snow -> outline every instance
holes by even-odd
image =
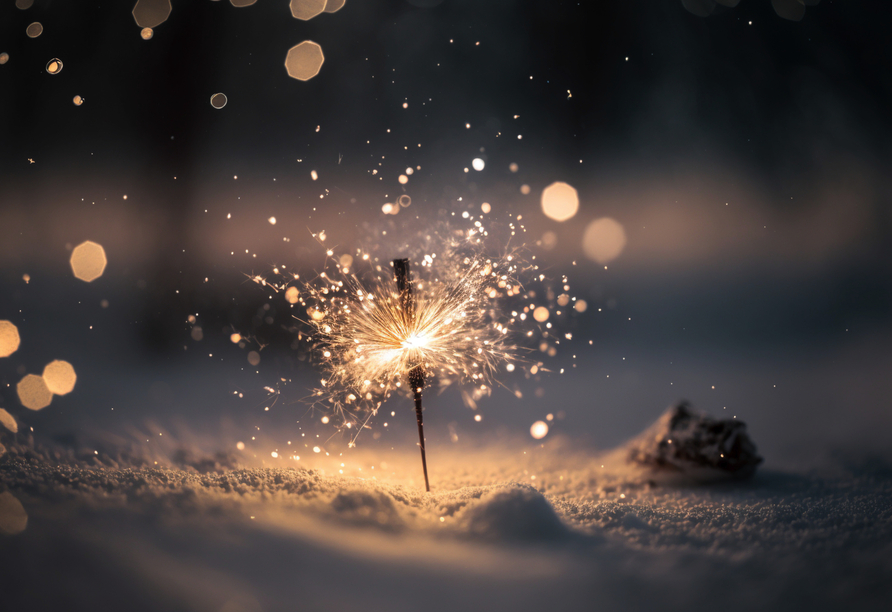
[[[502,443],[482,448],[453,447],[439,453],[432,466],[430,495],[400,474],[419,470],[415,452],[393,456],[392,477],[359,478],[336,475],[334,468],[259,468],[228,465],[225,454],[178,453],[165,468],[141,460],[67,455],[24,440],[12,445],[0,464],[0,487],[20,501],[29,518],[23,532],[0,539],[0,581],[5,609],[258,611],[307,609],[428,610],[579,610],[635,608],[678,610],[709,606],[724,610],[886,610],[892,589],[892,463],[880,456],[852,455],[811,459],[811,468],[763,465],[750,480],[689,484],[662,482],[646,469],[619,461],[630,446],[599,454],[555,437],[542,444]]]

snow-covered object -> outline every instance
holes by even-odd
[[[715,419],[692,410],[685,401],[668,408],[653,425],[627,444],[629,462],[649,468],[655,472],[683,475],[698,480],[711,480],[724,477],[745,478],[752,476],[763,459],[757,453],[756,447],[747,433],[745,423],[735,419]]]

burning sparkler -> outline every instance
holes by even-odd
[[[415,306],[410,274],[410,264],[408,259],[395,259],[393,263],[396,282],[400,297],[400,305],[405,317],[407,331],[414,327],[415,321]],[[419,436],[419,441],[426,489],[429,493],[430,488],[426,464],[425,440],[423,431],[422,394],[425,380],[424,365],[420,363],[410,369],[407,376],[411,389],[414,395],[414,399]],[[415,329],[409,333],[414,334]]]
[[[359,249],[355,257],[339,258],[329,249],[329,264],[314,280],[300,282],[295,276],[282,283],[262,278],[264,285],[285,292],[289,302],[304,308],[313,333],[308,336],[314,354],[321,358],[325,376],[311,398],[314,406],[322,407],[340,417],[341,427],[352,430],[350,446],[393,392],[414,398],[426,487],[429,491],[422,413],[422,392],[435,385],[441,389],[455,383],[469,384],[474,389],[464,399],[475,409],[475,400],[491,392],[500,369],[514,371],[516,363],[528,364],[531,376],[542,370],[542,363],[524,359],[515,343],[520,326],[530,326],[522,335],[537,342],[541,351],[553,354],[553,345],[561,343],[548,322],[533,313],[545,303],[567,304],[570,298],[547,289],[538,295],[519,281],[524,275],[531,284],[544,281],[534,264],[526,263],[517,250],[487,253],[483,247],[484,229],[479,220],[463,216],[475,225],[471,229],[457,230],[448,227],[422,232],[424,246],[420,251],[408,249],[417,265],[410,276],[409,258],[384,263]],[[353,261],[366,270],[360,273],[351,268]],[[570,289],[564,276],[565,291]]]

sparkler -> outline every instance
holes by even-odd
[[[525,368],[527,378],[545,370],[542,363],[521,356],[521,349],[514,343],[518,335],[535,344],[542,352],[552,356],[560,340],[552,323],[572,309],[567,293],[556,296],[549,286],[531,288],[546,281],[536,265],[521,257],[519,250],[483,248],[488,231],[474,215],[462,214],[472,226],[462,230],[445,223],[420,232],[420,249],[402,245],[414,264],[410,275],[410,258],[381,262],[370,251],[356,250],[354,255],[337,256],[329,249],[327,266],[315,278],[305,281],[276,269],[282,280],[251,277],[267,287],[284,292],[289,303],[305,310],[312,333],[305,337],[315,358],[320,359],[325,375],[311,397],[311,404],[333,414],[340,429],[351,431],[350,447],[394,392],[414,399],[426,490],[429,486],[422,412],[422,393],[429,388],[443,389],[457,382],[472,387],[461,393],[467,405],[476,410],[476,400],[491,393],[499,370],[514,371],[517,366]],[[561,278],[563,291],[570,291],[566,277]],[[517,226],[511,224],[512,237]]]
[[[400,298],[400,306],[405,316],[407,329],[413,328],[415,321],[415,306],[410,274],[410,264],[408,259],[395,259],[393,263],[395,278]],[[423,364],[419,363],[410,369],[407,374],[408,381],[413,392],[419,436],[419,440],[426,490],[431,491],[427,472],[425,442],[423,430],[422,395],[425,379]]]

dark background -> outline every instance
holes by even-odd
[[[299,402],[318,374],[291,348],[290,315],[281,296],[271,296],[245,277],[281,265],[300,270],[318,268],[324,255],[309,233],[325,229],[330,242],[350,250],[366,227],[384,222],[380,206],[405,191],[414,203],[406,212],[422,218],[492,202],[494,215],[523,214],[532,245],[548,230],[558,235],[555,249],[541,249],[540,261],[555,277],[565,273],[590,310],[566,324],[578,341],[549,362],[552,374],[505,379],[523,398],[501,391],[480,405],[485,420],[477,424],[452,390],[428,403],[429,435],[445,442],[447,427],[474,441],[525,434],[533,421],[563,409],[552,431],[598,447],[611,446],[644,427],[669,403],[684,397],[706,411],[744,419],[768,457],[778,461],[835,449],[883,450],[890,418],[890,205],[889,152],[892,84],[886,3],[822,1],[797,22],[781,19],[769,0],[747,0],[700,18],[678,2],[348,1],[342,10],[304,22],[293,19],[284,0],[237,9],[226,2],[178,2],[150,41],[141,40],[128,3],[40,2],[22,12],[9,0],[0,5],[0,49],[11,57],[0,69],[0,317],[18,325],[23,346],[0,364],[0,404],[45,439],[77,446],[111,435],[141,439],[140,431],[174,428],[229,445],[261,430],[272,445],[302,433],[331,435]],[[18,405],[14,383],[54,359],[68,359],[80,375],[76,390],[37,414]],[[586,260],[580,244],[586,224],[607,215],[624,224],[629,245],[607,269]],[[560,225],[538,209],[541,189],[558,179],[576,186],[582,206],[575,218]],[[321,44],[326,58],[319,75],[305,83],[289,78],[283,65],[288,48],[308,38]],[[103,245],[110,261],[103,277],[87,285],[71,276],[70,249],[87,238]],[[388,447],[414,434],[408,407],[379,443]],[[257,340],[242,350],[228,341],[233,330]],[[208,99],[219,91],[229,98],[225,109],[212,109]],[[246,352],[263,345],[259,367],[248,366]],[[46,28],[37,40],[23,34],[33,20]],[[404,187],[396,181],[407,166],[421,166]],[[464,173],[475,156],[487,160],[484,171]],[[44,72],[54,56],[65,62],[58,76]]]

